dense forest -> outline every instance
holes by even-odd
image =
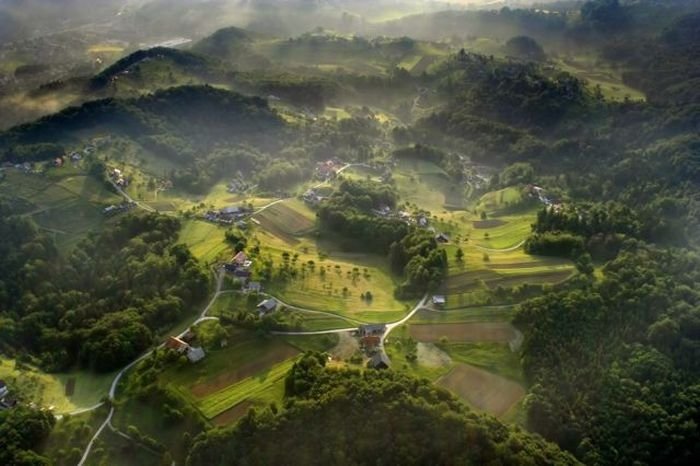
[[[196,438],[187,462],[189,466],[235,464],[483,464],[489,463],[516,464],[577,464],[576,460],[546,442],[519,429],[505,426],[492,418],[478,415],[468,410],[448,392],[434,387],[430,383],[391,372],[336,370],[324,368],[326,356],[318,354],[309,354],[296,363],[287,376],[285,410],[253,410],[232,429],[211,431]]]
[[[86,239],[67,258],[60,255],[49,238],[28,221],[3,208],[0,225],[3,240],[0,244],[0,330],[2,349],[8,354],[20,354],[25,349],[48,371],[64,370],[78,364],[99,371],[109,371],[123,366],[154,343],[154,334],[179,321],[208,294],[208,278],[186,247],[175,244],[179,230],[179,220],[157,215],[129,215],[118,219],[107,229]]]
[[[604,278],[598,282],[586,282],[569,290],[549,294],[522,304],[515,318],[515,323],[526,332],[522,351],[524,368],[532,388],[527,400],[529,426],[577,455],[585,464],[693,464],[699,455],[700,435],[697,422],[700,415],[700,312],[697,286],[700,268],[699,256],[687,251],[662,251],[629,239],[618,257],[604,267]]]

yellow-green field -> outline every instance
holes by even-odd
[[[599,85],[604,97],[609,100],[622,101],[628,98],[632,100],[644,101],[646,98],[643,93],[626,85],[622,81],[622,70],[612,68],[604,63],[596,60],[592,57],[580,56],[558,59],[556,62],[558,68],[586,81],[591,89]]]
[[[293,244],[299,241],[297,238],[302,235],[310,232],[315,227],[315,213],[308,208],[304,203],[295,199],[289,200],[272,205],[254,216],[261,226],[263,228],[289,243]]]
[[[101,211],[105,206],[122,202],[121,198],[108,190],[91,177],[87,176],[78,169],[70,166],[58,169],[52,168],[42,175],[24,173],[14,169],[6,170],[6,176],[0,183],[0,196],[18,197],[28,202],[33,208],[26,214],[36,222],[38,226],[53,235],[59,247],[67,251],[80,241],[90,231],[100,227],[106,220]]]
[[[244,401],[266,403],[275,399],[270,400],[269,396],[277,391],[267,392],[271,387],[280,383],[293,361],[299,350],[277,338],[260,338],[251,332],[239,331],[231,331],[227,347],[207,351],[207,356],[197,364],[184,363],[166,370],[160,377],[161,382],[170,385],[190,400],[209,420]]]
[[[434,164],[418,160],[402,160],[396,170],[392,172],[401,201],[413,204],[422,209],[437,213],[441,212],[446,209],[462,209],[465,205],[464,189],[450,180],[448,176],[441,168]]]
[[[271,258],[278,267],[283,262],[282,253],[297,254],[297,277],[284,281],[276,280],[266,285],[266,291],[278,297],[287,303],[304,308],[330,312],[360,320],[381,322],[395,320],[404,315],[410,304],[396,300],[393,293],[396,283],[388,270],[386,260],[382,257],[369,254],[341,253],[333,249],[333,244],[323,245],[309,238],[301,238],[293,245],[262,229],[258,229],[253,237],[253,244],[259,244],[262,256]],[[372,301],[362,300],[361,295],[369,291],[372,295]],[[304,274],[300,273],[304,265]]]
[[[183,221],[180,233],[179,242],[186,245],[197,259],[205,263],[212,263],[218,260],[230,258],[232,250],[225,241],[225,230],[223,227],[207,222],[195,219]]]

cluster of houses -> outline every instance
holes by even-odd
[[[234,255],[230,262],[224,264],[224,270],[238,278],[248,280],[252,274],[251,269],[253,263],[242,250]],[[260,288],[258,283],[257,288],[259,293]],[[250,286],[249,282],[248,286]]]
[[[385,324],[364,324],[359,326],[356,334],[359,339],[361,349],[370,357],[366,367],[377,369],[386,369],[390,367],[390,362],[388,357],[381,347],[382,338],[387,329]]]
[[[529,197],[538,199],[541,203],[550,208],[554,209],[555,211],[559,211],[562,207],[560,202],[548,196],[544,188],[534,185],[530,184],[525,187],[526,192]]]
[[[118,214],[130,210],[137,205],[133,202],[127,202],[129,201],[116,205],[112,205],[108,206],[103,209],[103,215],[110,217]]]
[[[217,211],[209,210],[204,214],[203,219],[210,222],[225,225],[234,225],[241,229],[247,228],[247,223],[243,220],[252,213],[252,209],[245,206],[230,206]]]
[[[0,409],[8,409],[14,407],[18,402],[14,399],[10,398],[9,393],[9,388],[4,380],[0,380]]]
[[[165,348],[173,350],[181,354],[184,354],[190,362],[195,363],[203,359],[206,355],[204,351],[201,347],[193,347],[183,338],[172,336],[165,342]]]
[[[323,162],[317,162],[314,174],[316,178],[326,182],[335,178],[339,169],[343,166],[342,162],[337,159],[330,159]]]
[[[308,189],[302,196],[303,201],[307,204],[311,206],[317,206],[321,201],[325,199],[325,197],[320,195],[315,189]]]
[[[130,180],[124,176],[123,172],[117,168],[113,168],[109,173],[110,178],[115,184],[121,188],[124,188],[128,186],[130,182]]]

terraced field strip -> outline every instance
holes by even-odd
[[[240,418],[243,417],[254,404],[249,401],[243,401],[232,407],[222,412],[218,415],[211,419],[213,424],[217,426],[223,426],[228,425]]]
[[[421,74],[427,70],[430,65],[436,61],[438,57],[433,55],[425,55],[416,63],[410,71],[411,74]]]
[[[507,188],[490,192],[483,195],[479,201],[478,208],[482,210],[492,211],[501,209],[518,202],[522,199],[522,194],[520,189],[516,187],[509,187]]]
[[[255,215],[254,218],[259,221],[261,226],[273,234],[289,243],[294,244],[299,242],[297,237],[311,231],[315,225],[314,220],[308,216],[284,202],[276,204]]]
[[[352,327],[357,324],[339,316],[337,317],[313,312],[294,310],[285,313],[286,321],[293,324],[298,322],[299,326],[299,330],[308,331],[313,331],[328,330]]]
[[[521,385],[506,378],[467,364],[458,363],[449,373],[438,380],[437,385],[446,388],[459,396],[476,408],[480,410],[496,416],[502,416],[525,395],[525,390]]]
[[[458,294],[482,289],[483,285],[490,289],[500,286],[505,287],[511,287],[527,283],[532,284],[558,283],[568,278],[574,271],[573,266],[547,267],[519,267],[512,269],[495,267],[496,270],[486,269],[461,273],[448,277],[442,288],[443,292],[449,294]]]
[[[225,230],[214,224],[198,220],[185,220],[181,229],[178,242],[186,245],[197,259],[204,262],[209,262],[215,260],[221,255],[231,251],[225,240]]]
[[[260,348],[256,355],[256,346],[254,341],[240,346],[240,354],[236,356],[248,355],[249,359],[242,361],[231,358],[226,358],[226,354],[222,355],[223,359],[220,363],[224,364],[220,371],[191,386],[189,390],[192,395],[197,398],[207,398],[213,394],[226,390],[245,379],[263,374],[272,366],[295,356],[299,353],[297,349],[284,343],[265,348]],[[230,361],[229,368],[225,364],[226,360]]]
[[[211,419],[234,406],[246,400],[257,396],[275,382],[283,379],[294,364],[294,359],[290,359],[279,364],[273,366],[267,371],[262,374],[247,378],[233,385],[229,386],[198,401],[196,404],[205,417]]]
[[[444,323],[422,324],[411,324],[409,328],[409,333],[415,340],[423,342],[438,342],[442,337],[446,337],[449,341],[472,342],[492,342],[507,343],[518,336],[513,326],[507,322],[465,322],[463,323]]]
[[[484,306],[478,306],[466,308],[448,309],[444,309],[436,311],[430,310],[420,310],[411,320],[411,324],[452,323],[479,322],[508,321],[512,316],[514,306],[505,305],[492,307]]]

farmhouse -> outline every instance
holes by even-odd
[[[388,369],[390,366],[390,361],[386,354],[381,350],[373,355],[371,359],[367,362],[367,367],[377,369]]]
[[[237,252],[232,259],[232,263],[238,264],[239,265],[243,265],[247,260],[247,255],[242,251]]]
[[[384,334],[386,330],[386,324],[365,324],[360,326],[358,329],[358,333],[360,337],[375,336],[380,336]]]
[[[381,342],[381,337],[376,335],[371,335],[369,336],[362,337],[361,341],[361,345],[365,351],[370,352],[374,350],[380,346]]]
[[[179,337],[172,336],[168,338],[165,344],[165,348],[172,349],[180,353],[186,353],[191,346]]]
[[[6,384],[3,380],[0,380],[0,399],[4,398],[9,392],[9,390]]]
[[[169,337],[164,346],[169,349],[171,349],[181,354],[184,354],[190,362],[194,363],[199,361],[205,357],[205,351],[200,347],[193,347],[179,337],[173,336]]]
[[[338,164],[332,160],[328,160],[326,161],[317,163],[316,170],[316,174],[318,178],[325,180],[331,179],[336,176],[338,168]]]
[[[263,301],[258,304],[257,307],[258,311],[262,314],[266,314],[266,313],[274,311],[277,307],[277,303],[276,299],[272,298]]]
[[[433,305],[441,307],[445,305],[446,303],[446,297],[443,295],[435,295],[432,297],[432,301]]]

